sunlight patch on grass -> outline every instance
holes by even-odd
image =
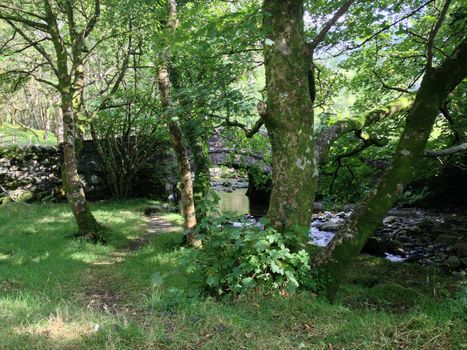
[[[37,263],[38,263],[50,257],[50,252],[45,252],[44,254],[37,256],[31,259],[32,262]]]
[[[51,314],[48,319],[37,324],[18,327],[14,330],[21,335],[44,336],[51,340],[60,341],[67,341],[79,339],[84,336],[92,334],[95,330],[92,324],[87,325],[70,321],[64,320],[61,315],[55,315]]]
[[[105,254],[99,254],[96,252],[86,252],[83,251],[79,252],[75,252],[70,255],[70,258],[79,261],[86,263],[93,263],[105,258]]]
[[[0,261],[3,261],[8,259],[9,257],[10,259],[10,254],[1,253],[0,251]]]
[[[0,211],[0,349],[147,349],[152,348],[195,349],[329,349],[360,349],[364,350],[385,349],[456,349],[464,338],[465,302],[449,293],[455,282],[450,276],[434,274],[423,267],[405,264],[394,265],[377,258],[361,257],[348,271],[349,283],[344,284],[336,304],[332,305],[308,292],[302,292],[288,297],[249,295],[230,303],[223,303],[203,294],[199,286],[199,274],[187,272],[187,268],[200,264],[195,250],[181,247],[182,232],[155,233],[145,247],[134,251],[127,250],[129,240],[146,234],[147,220],[142,213],[148,201],[123,201],[90,204],[99,221],[104,223],[108,229],[109,245],[97,245],[69,238],[76,228],[67,204],[20,206],[7,206]],[[164,220],[180,226],[183,219],[177,214],[160,214]],[[26,227],[34,227],[34,235],[18,234]],[[437,289],[436,299],[432,291],[434,285]],[[410,301],[401,304],[400,298]]]

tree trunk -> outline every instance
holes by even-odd
[[[183,124],[183,130],[192,152],[194,165],[195,178],[193,184],[193,188],[195,200],[195,204],[206,196],[211,186],[210,167],[208,136],[209,136],[209,131],[201,125],[195,120],[190,120]],[[199,221],[200,212],[197,210],[197,217]]]
[[[96,242],[104,240],[101,234],[102,228],[95,219],[88,207],[85,196],[84,190],[81,183],[77,168],[77,162],[75,150],[75,139],[74,116],[72,105],[72,98],[71,94],[62,93],[62,102],[61,106],[63,119],[64,139],[63,145],[64,163],[64,183],[66,196],[69,203],[78,226],[78,231],[77,236],[89,239]]]
[[[47,106],[45,108],[41,109],[43,111],[44,121],[44,134],[43,138],[46,143],[48,142],[50,127],[50,125],[49,110]]]
[[[196,234],[193,231],[197,224],[194,201],[193,190],[193,186],[191,172],[191,168],[186,148],[183,142],[183,134],[178,122],[171,120],[169,115],[168,125],[172,140],[174,149],[176,154],[180,172],[181,211],[184,218],[184,226],[187,231],[187,243],[195,247],[199,247],[202,243],[196,238]],[[167,68],[164,66],[159,69],[158,77],[161,100],[162,107],[166,112],[170,106],[170,82]]]
[[[58,109],[54,107],[55,119],[55,129],[54,129],[58,144],[62,144],[64,141],[64,133],[63,122],[63,118],[60,118],[60,113]]]
[[[168,119],[168,125],[176,154],[180,172],[181,211],[184,218],[184,226],[186,231],[187,243],[194,247],[201,247],[201,241],[197,239],[194,229],[197,225],[193,192],[193,186],[191,174],[191,168],[186,148],[183,141],[183,134],[178,121],[173,120],[170,115],[167,115]],[[170,81],[168,67],[170,53],[167,48],[163,54],[163,61],[158,73],[158,79],[161,103],[164,111],[167,112],[171,106],[170,95]],[[178,25],[178,23],[175,0],[167,0],[167,5],[169,16],[167,26],[170,31],[175,31]]]
[[[267,106],[258,108],[269,134],[272,147],[272,174],[273,184],[268,215],[272,225],[277,229],[284,230],[297,226],[304,228],[308,232],[311,218],[318,174],[317,165],[313,155],[313,117],[312,102],[309,95],[309,85],[307,77],[308,65],[305,57],[303,13],[303,0],[286,0],[282,1],[264,0],[264,12],[270,14],[264,17],[264,26],[269,32],[268,39],[264,46],[264,51],[266,72]]]
[[[437,69],[428,69],[423,79],[412,108],[407,116],[406,123],[390,168],[381,179],[375,190],[370,193],[360,206],[356,209],[347,222],[335,236],[329,244],[316,259],[316,266],[321,267],[330,277],[327,287],[327,294],[331,301],[334,297],[340,282],[350,264],[380,224],[386,213],[394,204],[398,196],[413,177],[414,165],[423,156],[424,148],[430,134],[437,115],[448,95],[462,80],[467,74],[467,66],[463,60],[467,54],[467,41],[464,41],[456,50],[452,56],[448,59]]]

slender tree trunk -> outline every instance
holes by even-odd
[[[170,115],[168,125],[172,140],[174,149],[176,154],[180,172],[180,184],[181,200],[180,202],[182,214],[184,218],[184,226],[187,231],[187,243],[195,247],[201,246],[201,241],[197,239],[195,233],[193,231],[197,224],[194,200],[193,187],[191,172],[191,168],[187,151],[183,141],[183,134],[180,126],[178,122],[170,120]],[[170,83],[168,71],[165,65],[159,69],[158,78],[161,99],[161,103],[165,111],[169,110],[170,104]]]
[[[48,107],[43,108],[45,109],[40,109],[43,111],[44,121],[44,140],[47,144],[48,141],[50,128],[50,124],[49,111]]]
[[[187,243],[194,247],[201,247],[201,241],[197,239],[194,229],[197,225],[191,173],[191,168],[187,151],[183,139],[183,134],[178,121],[172,120],[169,114],[168,116],[169,120],[168,125],[177,159],[180,172],[181,209],[184,220],[184,226],[186,231]],[[161,103],[165,112],[167,112],[171,106],[170,93],[170,81],[168,68],[168,64],[170,60],[170,53],[167,48],[163,55],[163,61],[158,73],[158,79]],[[167,7],[169,16],[167,26],[170,31],[175,31],[178,25],[178,21],[175,0],[167,0]]]
[[[78,232],[77,236],[87,238],[96,241],[102,241],[101,228],[90,211],[87,204],[83,187],[78,174],[76,153],[75,150],[75,138],[74,115],[72,105],[72,94],[62,93],[62,102],[61,106],[63,119],[64,139],[63,145],[64,163],[64,183],[66,196],[69,203],[78,226]]]
[[[259,110],[269,134],[272,147],[272,173],[273,184],[268,215],[273,226],[281,230],[289,229],[295,226],[303,227],[308,232],[311,218],[318,174],[318,170],[313,151],[313,117],[312,102],[309,95],[309,86],[307,75],[309,69],[305,55],[303,14],[304,16],[303,0],[286,0],[282,1],[264,0],[264,12],[270,14],[264,17],[264,27],[269,31],[268,38],[273,42],[269,45],[266,41],[264,50],[266,71],[267,107],[261,105]]]
[[[390,168],[381,179],[375,190],[371,192],[329,244],[316,259],[316,266],[323,268],[330,278],[327,288],[328,297],[332,300],[334,297],[340,282],[349,265],[361,250],[368,239],[374,232],[380,224],[386,213],[394,204],[398,196],[412,179],[416,162],[423,156],[424,148],[430,134],[437,115],[448,95],[462,80],[467,74],[467,67],[464,60],[467,55],[467,41],[464,41],[457,49],[452,56],[436,69],[428,69],[423,79],[412,108],[407,116],[406,123]]]
[[[211,186],[210,167],[208,136],[209,135],[208,131],[200,125],[195,120],[191,120],[183,124],[183,130],[192,152],[195,169],[195,178],[193,184],[193,188],[195,200],[195,206],[197,201],[202,200],[207,194]],[[200,212],[197,210],[197,218],[199,219]]]

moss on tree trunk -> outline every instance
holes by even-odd
[[[264,27],[269,31],[264,50],[266,71],[267,103],[267,110],[262,116],[269,134],[272,147],[273,186],[268,214],[273,226],[281,230],[285,230],[295,226],[299,226],[308,229],[310,223],[318,174],[313,148],[313,117],[312,102],[310,98],[307,74],[309,67],[305,55],[303,24],[303,1],[297,0],[276,1],[272,0],[264,0],[264,10],[267,14],[264,18]]]
[[[78,232],[75,236],[86,238],[96,242],[100,241],[104,241],[102,234],[103,229],[94,217],[88,207],[83,187],[81,183],[77,168],[77,162],[75,146],[75,134],[74,115],[72,105],[72,98],[71,93],[61,93],[62,104],[61,106],[63,119],[64,135],[63,149],[64,159],[63,180],[66,196],[69,203],[78,226]]]
[[[197,224],[193,190],[193,184],[191,174],[191,168],[186,148],[184,142],[184,137],[179,122],[172,119],[169,112],[168,119],[169,117],[168,125],[177,159],[180,172],[181,211],[184,218],[184,225],[188,244],[194,247],[200,247],[202,242],[198,239],[194,230]],[[166,47],[158,74],[158,79],[161,104],[166,113],[171,106],[170,95],[170,81],[168,67],[170,52]],[[170,30],[175,31],[178,25],[175,0],[167,0],[167,5],[169,16],[167,25]]]
[[[321,267],[329,277],[327,288],[328,297],[332,300],[343,277],[349,265],[361,250],[368,239],[381,223],[386,213],[394,204],[398,196],[413,177],[416,161],[422,157],[425,146],[440,108],[449,94],[462,80],[467,74],[467,67],[463,60],[467,55],[467,41],[464,41],[456,50],[452,56],[436,69],[430,69],[426,72],[412,107],[408,114],[403,132],[400,138],[391,166],[381,179],[374,191],[370,192],[364,201],[353,213],[347,222],[328,245],[316,259],[316,266]]]

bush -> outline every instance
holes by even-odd
[[[216,219],[210,217],[203,221],[199,226],[200,231],[208,233],[199,236],[203,239],[203,247],[199,254],[199,260],[202,264],[204,288],[212,295],[234,297],[254,290],[264,293],[276,292],[283,294],[293,293],[300,287],[313,288],[313,282],[310,276],[309,255],[305,248],[293,253],[287,246],[287,235],[282,234],[271,228],[262,229],[262,225],[256,225],[250,221],[243,220],[240,227],[227,223],[228,219],[224,217]]]

